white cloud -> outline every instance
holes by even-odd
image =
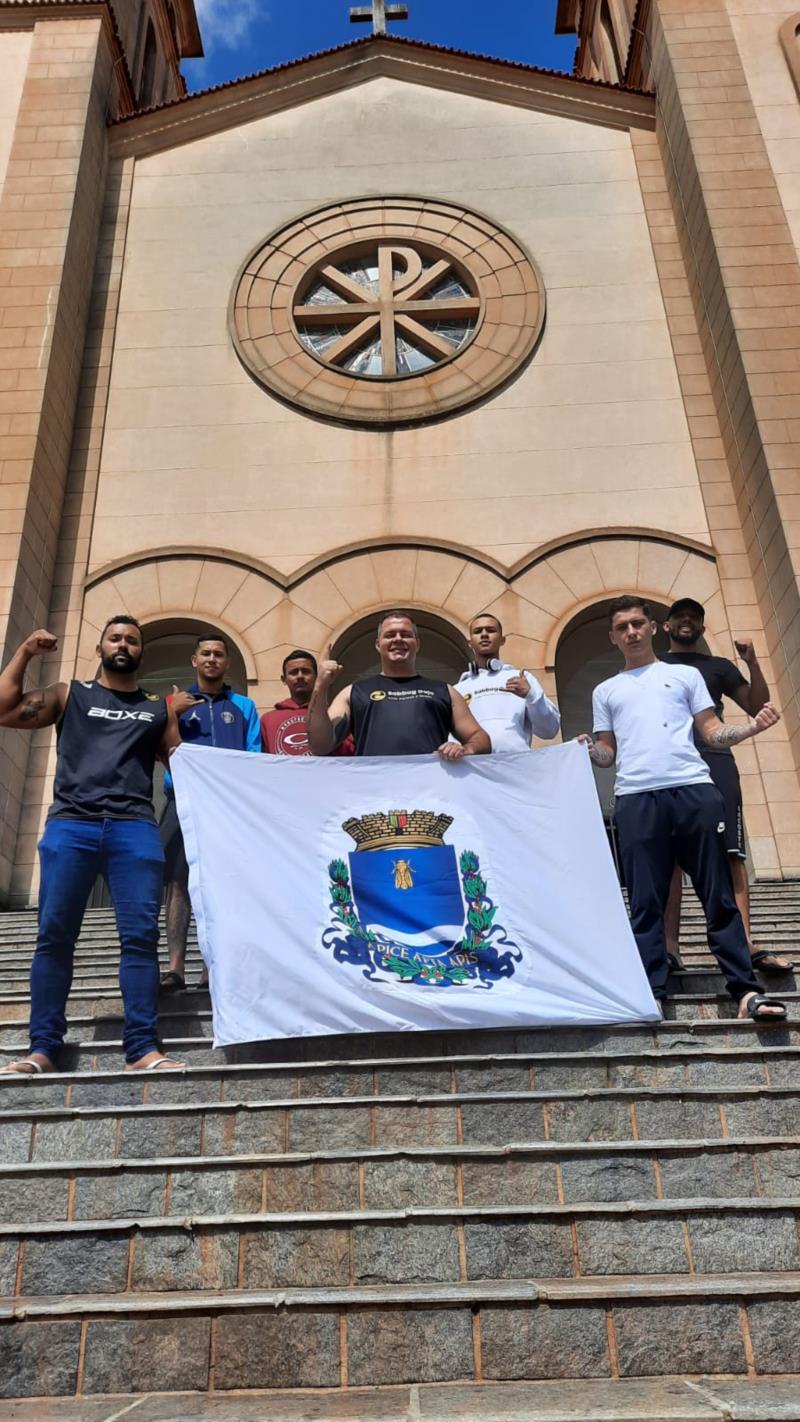
[[[235,48],[246,38],[255,22],[269,18],[269,11],[263,0],[196,0],[196,9],[207,54],[215,47]]]

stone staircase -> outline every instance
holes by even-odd
[[[705,944],[699,907],[687,894],[682,937],[684,963],[665,1023],[607,1028],[409,1034],[283,1042],[223,1053],[212,1050],[208,996],[193,990],[164,1002],[163,1045],[189,1062],[187,1074],[135,1077],[123,1073],[113,920],[108,910],[90,911],[77,954],[65,1070],[49,1079],[0,1079],[0,1397],[0,1422],[102,1422],[129,1414],[139,1422],[335,1419],[339,1422],[542,1422],[558,1419],[800,1419],[800,1014],[793,975],[776,984],[790,1005],[790,1023],[777,1029],[736,1022]],[[27,971],[36,931],[32,913],[0,916],[0,1060],[26,1049]],[[800,883],[756,885],[752,920],[759,945],[794,950],[800,932]],[[200,972],[193,946],[189,979]]]

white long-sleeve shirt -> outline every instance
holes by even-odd
[[[534,676],[528,671],[521,672],[512,665],[501,663],[498,670],[481,669],[476,672],[470,670],[461,675],[456,688],[468,703],[474,716],[491,738],[493,752],[517,751],[529,746],[533,735],[547,739],[556,735],[560,728],[560,714]],[[524,698],[505,689],[509,679],[523,674],[530,683],[530,691]]]

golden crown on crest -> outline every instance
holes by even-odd
[[[372,812],[359,817],[352,817],[343,823],[342,828],[355,840],[357,851],[409,845],[441,846],[445,835],[454,817],[423,810],[394,810],[386,812]]]

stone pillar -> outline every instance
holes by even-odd
[[[37,21],[0,206],[0,641],[3,661],[28,631],[47,621],[73,429],[106,168],[106,112],[112,78],[112,58],[100,17]],[[0,733],[0,901],[8,898],[30,742],[26,736],[6,731]]]
[[[658,104],[658,136],[689,283],[692,322],[697,318],[703,357],[735,501],[731,514],[744,535],[745,577],[730,572],[721,585],[730,616],[748,597],[751,578],[785,720],[790,757],[772,769],[768,742],[755,743],[782,873],[800,875],[800,607],[800,494],[797,487],[800,447],[796,381],[800,363],[800,267],[723,0],[655,0],[649,23],[647,44]]]

